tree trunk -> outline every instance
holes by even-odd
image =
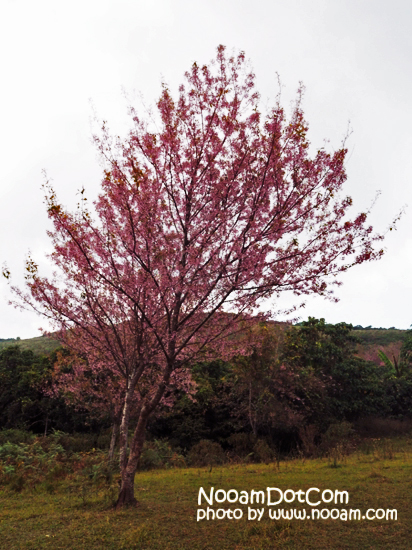
[[[119,422],[118,418],[115,418],[113,423],[112,430],[110,445],[108,456],[108,459],[111,464],[113,461],[116,442],[119,431]]]
[[[253,412],[252,401],[252,383],[250,379],[249,384],[249,419],[252,430],[253,433],[255,437],[257,436],[256,423],[256,414],[254,418]]]
[[[135,472],[129,473],[125,472],[122,478],[121,487],[117,502],[116,503],[116,509],[119,509],[125,506],[136,506],[138,503],[134,495],[134,484]]]
[[[124,506],[130,506],[137,505],[138,502],[134,495],[134,480],[138,465],[139,460],[143,447],[145,439],[147,421],[150,413],[143,407],[141,412],[139,418],[130,448],[130,452],[125,466],[122,470],[122,478],[120,491],[116,505],[116,509],[120,509]]]
[[[120,464],[122,477],[120,492],[116,504],[116,509],[120,509],[124,506],[136,505],[138,502],[134,495],[134,480],[145,439],[146,431],[146,427],[149,417],[158,405],[162,398],[170,378],[172,370],[172,366],[168,365],[163,376],[163,380],[160,384],[153,398],[148,402],[144,402],[141,407],[137,424],[130,447],[129,456],[121,456]],[[123,413],[122,424],[127,412],[127,397]]]
[[[124,403],[121,415],[120,432],[120,456],[119,458],[121,471],[123,472],[126,466],[127,462],[128,437],[128,433],[131,403],[137,380],[138,379],[129,379],[127,384],[126,395],[125,393]]]

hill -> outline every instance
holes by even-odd
[[[353,334],[359,338],[360,342],[358,345],[358,355],[364,356],[377,349],[390,350],[400,348],[406,336],[407,331],[393,328],[388,329],[376,328],[359,328],[354,327]],[[29,349],[38,354],[49,354],[60,346],[59,341],[53,337],[45,336],[41,336],[27,339],[14,338],[4,339],[0,339],[0,350],[10,345],[19,345],[22,350]],[[292,325],[288,323],[276,322],[271,323],[279,325],[285,330]]]
[[[11,345],[18,345],[23,350],[31,350],[37,354],[48,354],[60,347],[59,341],[50,337],[46,336],[41,336],[28,339],[22,339],[18,338],[14,339],[0,339],[0,350]]]
[[[357,329],[355,328],[353,332],[355,336],[359,337],[362,345],[371,346],[384,346],[393,343],[398,342],[402,342],[405,338],[407,331],[393,328],[387,329]]]

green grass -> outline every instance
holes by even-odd
[[[1,547],[9,549],[146,549],[220,549],[363,549],[411,549],[412,527],[411,497],[412,493],[412,440],[404,439],[366,441],[358,451],[349,457],[338,457],[337,463],[327,459],[299,459],[270,465],[234,465],[226,467],[161,470],[138,473],[136,477],[136,493],[140,503],[138,507],[115,512],[111,507],[110,496],[104,488],[96,488],[84,493],[74,488],[78,478],[57,479],[51,485],[41,484],[15,493],[7,487],[0,490],[0,533]],[[298,520],[269,520],[266,509],[262,521],[232,520],[196,521],[197,499],[200,486],[208,491],[212,485],[216,489],[264,490],[268,487],[297,490],[310,488],[348,490],[350,499],[347,505],[321,505],[326,508],[359,508],[363,513],[369,508],[393,508],[398,510],[398,520],[349,521],[329,520],[304,521]],[[223,503],[214,507],[242,508],[247,514],[247,505]],[[292,503],[286,507],[309,508],[304,504]]]

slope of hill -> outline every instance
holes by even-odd
[[[400,348],[406,336],[407,331],[398,329],[383,329],[368,328],[364,329],[356,329],[351,333],[360,339],[358,346],[358,355],[365,356],[374,350],[380,349],[389,351]],[[27,339],[12,338],[8,339],[0,339],[0,350],[11,345],[19,345],[22,350],[31,349],[34,353],[43,354],[47,354],[60,347],[59,341],[51,337],[44,336]],[[286,329],[291,325],[288,323],[274,323],[281,326]]]
[[[353,333],[356,336],[361,340],[362,345],[372,346],[384,346],[392,343],[399,342],[403,342],[406,335],[407,330],[393,329],[355,329]]]
[[[360,341],[356,349],[356,354],[361,358],[375,362],[377,364],[383,364],[378,352],[382,351],[392,360],[393,357],[398,358],[404,340],[407,332],[406,330],[392,329],[360,329],[352,331],[352,334],[358,337]]]
[[[0,350],[11,345],[18,345],[23,350],[31,350],[37,354],[48,354],[60,347],[60,343],[56,340],[50,337],[46,336],[41,336],[28,339],[0,339]]]

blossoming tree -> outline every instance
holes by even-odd
[[[147,421],[170,387],[174,377],[190,388],[190,366],[195,359],[243,353],[243,340],[232,335],[255,321],[262,300],[288,290],[298,295],[318,294],[334,299],[331,287],[338,274],[359,263],[378,259],[384,252],[374,245],[383,237],[372,233],[365,212],[348,219],[351,198],[339,194],[346,179],[344,164],[346,152],[344,147],[331,154],[321,148],[311,157],[301,102],[302,89],[289,119],[278,101],[265,115],[261,113],[253,75],[242,53],[232,57],[219,45],[215,60],[209,65],[193,64],[175,100],[164,84],[157,106],[158,119],[144,120],[132,109],[133,127],[126,140],[112,139],[105,126],[96,142],[106,164],[101,192],[92,213],[84,207],[74,214],[61,207],[52,188],[46,184],[48,213],[55,226],[50,234],[54,247],[51,257],[61,275],[56,281],[39,276],[34,260],[27,260],[27,294],[21,293],[19,298],[53,321],[64,342],[89,361],[95,369],[111,369],[123,378],[121,434],[127,438],[128,420],[136,389],[140,387],[138,419],[128,454],[125,450],[121,459],[122,482],[117,506],[134,503],[134,478],[144,440]]]

